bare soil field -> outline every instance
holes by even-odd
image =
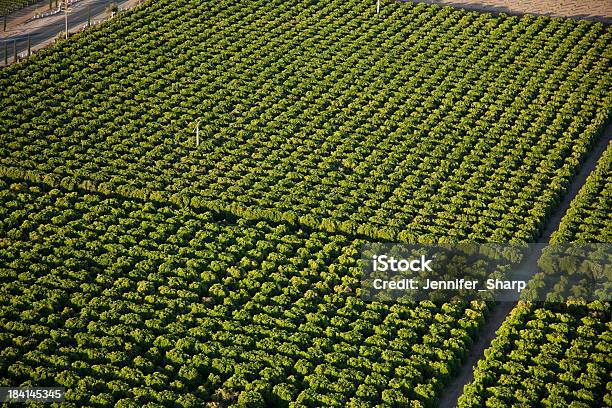
[[[409,0],[416,2],[423,2],[429,4],[433,4],[454,6],[472,10],[485,11],[495,13],[543,15],[553,17],[566,17],[599,21],[608,24],[612,23],[612,0]]]

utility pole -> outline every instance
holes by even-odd
[[[13,40],[14,57],[14,62],[17,62],[17,57],[18,59],[16,44],[16,39]]]
[[[51,10],[53,7],[53,3],[52,5],[53,0],[49,0],[49,9]]]
[[[65,3],[65,8],[64,6],[65,12],[65,38],[67,41],[68,37],[68,4],[67,0],[65,0],[64,5]]]
[[[5,14],[3,17],[3,31],[6,31],[7,23],[7,17]]]
[[[88,7],[88,18],[87,27],[90,27],[91,25],[91,7]]]
[[[30,34],[28,34],[27,43],[28,48],[27,55],[29,58],[31,55],[31,39]]]
[[[5,47],[4,48],[4,62],[5,66],[8,66],[8,41],[5,40],[4,43]]]

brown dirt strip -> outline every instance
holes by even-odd
[[[420,2],[430,4],[436,4],[442,6],[452,6],[476,11],[489,12],[495,14],[504,13],[512,15],[523,15],[527,14],[538,15],[542,15],[552,17],[566,17],[576,19],[583,19],[601,22],[605,24],[612,24],[612,0],[404,0],[402,1]]]

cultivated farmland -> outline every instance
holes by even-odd
[[[205,210],[225,211],[251,219],[272,219],[329,231],[361,234],[380,240],[534,240],[608,118],[610,109],[610,29],[600,24],[541,18],[503,18],[445,8],[390,3],[378,17],[362,2],[251,2],[247,3],[153,2],[99,30],[92,30],[3,73],[0,80],[4,106],[0,118],[8,142],[0,149],[2,174],[133,197],[174,202]],[[202,143],[196,148],[191,125],[201,119]]]
[[[293,400],[298,406],[371,406],[381,402],[431,405],[444,383],[468,349],[486,312],[485,304],[407,305],[367,304],[359,298],[358,242],[340,235],[299,230],[264,222],[216,219],[210,214],[109,198],[3,183],[3,230],[2,309],[2,385],[57,382],[71,390],[67,399],[77,406],[107,404],[134,398],[138,405],[148,402],[163,404],[177,401],[180,406],[197,406],[205,402],[236,403],[247,406],[284,405]]]
[[[564,406],[587,407],[612,405],[612,368],[610,356],[612,352],[612,317],[609,302],[568,301],[544,306],[537,304],[521,304],[512,313],[499,331],[490,349],[485,352],[486,358],[479,362],[474,381],[466,387],[466,391],[460,401],[459,407],[496,406],[502,407],[517,404],[534,405],[541,401],[544,406]],[[610,210],[612,191],[611,177],[612,149],[608,148],[562,221],[559,229],[552,237],[553,243],[580,242],[611,242],[612,220]]]
[[[68,406],[332,406],[345,407],[434,406],[480,334],[493,302],[418,303],[365,301],[361,296],[360,248],[366,242],[535,242],[611,117],[611,28],[600,23],[540,17],[508,17],[402,2],[384,2],[380,15],[371,4],[357,1],[249,1],[245,2],[181,0],[169,3],[149,1],[97,28],[87,30],[0,71],[0,385],[65,386]],[[609,196],[586,186],[572,212],[588,202],[589,222],[568,215],[555,239],[573,241],[579,229],[586,240],[609,240]],[[581,315],[570,316],[580,341],[609,331],[609,303],[579,306]],[[559,312],[521,305],[503,328],[510,330],[564,320],[574,305],[559,305]],[[478,375],[462,403],[479,405],[490,398],[479,386],[499,374]],[[499,405],[514,383],[490,400]],[[586,351],[598,358],[602,352],[594,346]],[[600,385],[591,397],[602,397]],[[596,235],[598,224],[608,233]]]
[[[34,3],[34,0],[0,0],[0,16],[5,16],[14,11]]]

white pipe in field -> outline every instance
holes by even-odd
[[[200,142],[199,137],[199,128],[200,120],[198,120],[196,124],[195,132],[196,134],[196,146],[199,146]]]

